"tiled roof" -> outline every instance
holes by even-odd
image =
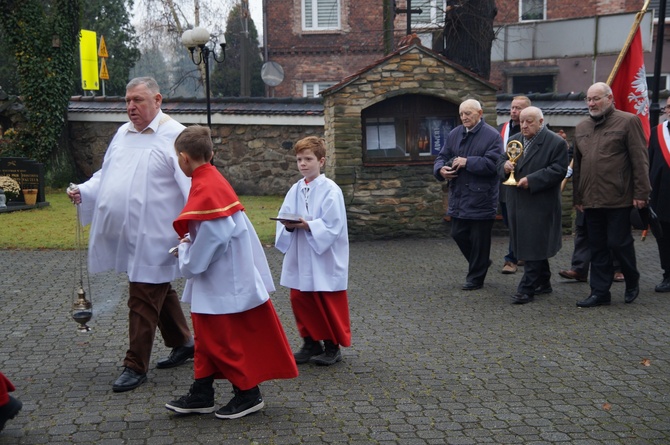
[[[526,95],[531,101],[532,105],[541,109],[544,115],[588,115],[588,109],[584,100],[585,96],[584,93],[535,93]],[[512,99],[519,94],[498,94],[497,98],[496,114],[501,115],[506,115],[510,114],[510,107]]]
[[[211,98],[211,110],[213,114],[235,115],[324,116],[322,98]],[[584,93],[544,93],[527,95],[531,100],[533,105],[539,107],[545,115],[587,115],[588,111],[584,99]],[[69,113],[125,113],[125,101],[123,97],[115,96],[106,97],[98,96],[72,96],[69,103]],[[206,114],[206,99],[184,98],[164,98],[161,109],[168,114]],[[509,115],[511,100],[517,94],[498,94],[497,99],[496,114],[501,115]]]
[[[322,98],[241,98],[233,97],[231,98],[211,98],[211,109],[212,113],[235,115],[298,115],[303,116],[307,115],[322,116],[323,112]],[[69,113],[83,112],[88,113],[125,113],[125,98],[117,96],[104,97],[100,96],[73,96],[69,101]],[[206,113],[207,106],[205,99],[187,98],[164,98],[160,109],[169,114],[195,114]]]

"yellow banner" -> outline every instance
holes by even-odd
[[[82,29],[81,31],[80,46],[80,59],[81,65],[82,87],[83,90],[99,90],[97,43],[96,32]]]

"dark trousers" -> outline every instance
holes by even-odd
[[[574,249],[572,259],[571,269],[585,276],[588,276],[591,257],[591,253],[588,238],[587,228],[585,223],[581,217],[581,225],[579,221],[577,217],[575,226]]]
[[[495,220],[472,220],[468,219],[452,218],[451,223],[451,235],[462,253],[468,262],[469,266],[468,273],[466,277],[466,281],[476,284],[483,284],[490,264],[491,238],[491,231]]]
[[[634,242],[631,231],[630,213],[631,207],[611,209],[607,208],[584,209],[591,253],[591,270],[590,283],[592,294],[603,297],[608,296],[613,279],[614,271],[612,257],[614,256],[619,262],[621,270],[624,275],[627,289],[635,287],[638,283],[640,274],[637,269]]]
[[[129,347],[123,365],[143,374],[148,371],[150,357],[157,326],[167,347],[173,348],[185,345],[190,341],[191,335],[176,292],[169,283],[154,284],[146,283],[130,282],[128,303],[129,311]]]
[[[518,286],[517,292],[533,296],[537,287],[543,285],[548,284],[550,281],[551,273],[548,259],[542,260],[525,260],[524,273]]]
[[[670,278],[670,222],[666,221],[660,221],[661,227],[663,231],[664,235],[662,238],[658,238],[656,239],[659,251],[660,265],[664,272],[663,275],[664,280]]]
[[[588,276],[591,258],[591,253],[589,244],[588,231],[583,213],[580,215],[577,209],[577,215],[575,219],[575,227],[574,248],[571,265],[571,270],[575,271],[583,275]],[[620,271],[620,266],[618,260],[613,257],[613,266],[615,271]]]
[[[513,251],[511,237],[510,235],[508,245],[508,252],[505,256],[504,259],[505,262],[511,262],[515,264],[519,261],[518,260],[515,255]],[[506,227],[509,227],[508,218],[508,213],[507,208],[505,202],[499,202],[500,207],[502,216],[503,217],[503,221]]]

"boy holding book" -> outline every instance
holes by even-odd
[[[277,224],[275,247],[284,254],[280,284],[290,288],[290,298],[299,333],[304,342],[302,348],[294,354],[295,362],[299,364],[310,362],[320,365],[332,365],[342,360],[340,346],[351,346],[351,335],[347,292],[349,251],[346,211],[342,192],[338,185],[320,172],[325,164],[326,149],[324,140],[313,135],[297,142],[294,149],[298,168],[303,177],[288,192],[280,210],[280,215],[289,214],[299,215],[297,221],[280,220]]]

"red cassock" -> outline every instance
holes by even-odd
[[[196,340],[195,344],[194,371],[196,379],[214,375],[215,378],[224,378],[242,390],[251,389],[265,380],[294,378],[298,376],[298,370],[289,344],[272,302],[269,300],[259,306],[241,313],[214,315],[191,313]]]
[[[9,401],[9,392],[14,392],[15,388],[9,379],[0,372],[0,406],[7,404]]]
[[[301,337],[310,337],[314,340],[329,340],[341,346],[347,347],[351,345],[351,335],[348,299],[346,290],[331,292],[303,292],[296,289],[290,289],[290,299],[297,326]]]

